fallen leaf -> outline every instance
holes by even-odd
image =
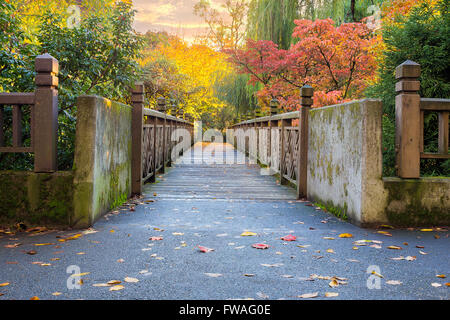
[[[41,243],[37,244],[33,244],[36,246],[42,246],[55,245],[55,243]]]
[[[176,236],[180,236],[185,234],[184,233],[176,232],[171,233]]]
[[[390,280],[386,281],[386,284],[393,285],[398,285],[402,284],[402,282],[397,280]]]
[[[283,275],[280,277],[287,278],[293,278],[293,276],[291,275]]]
[[[438,278],[446,278],[446,275],[442,274],[439,274],[435,276]]]
[[[23,244],[21,243],[13,243],[15,244],[10,244],[3,246],[6,248],[15,248]]]
[[[331,237],[323,237],[323,239],[328,240],[335,240],[335,238]]]
[[[383,276],[375,271],[373,271],[370,273],[381,278],[385,278]]]
[[[54,296],[58,296],[62,294],[61,292],[55,292],[51,294]]]
[[[30,255],[34,255],[38,253],[34,250],[30,250],[30,251],[25,252]]]
[[[216,273],[206,273],[204,274],[210,277],[214,277],[214,278],[222,276],[222,274]]]
[[[425,232],[431,232],[434,230],[432,229],[420,229],[420,231]]]
[[[71,277],[81,277],[87,275],[91,274],[89,273],[91,272],[87,272],[83,273],[75,274],[71,275]]]
[[[154,237],[150,237],[149,240],[154,241],[158,241],[163,240],[163,237],[162,237],[152,236]]]
[[[432,283],[431,286],[436,287],[440,287],[443,285],[439,283]]]
[[[256,243],[258,244],[253,244],[252,247],[258,249],[268,249],[269,247],[270,246],[266,244]]]
[[[297,296],[300,298],[305,298],[303,299],[310,298],[314,298],[318,296],[318,292],[314,292],[316,293],[308,293]]]
[[[377,233],[382,234],[386,236],[388,236],[392,237],[392,234],[388,233],[390,232],[382,231],[377,231]]]
[[[125,262],[125,260],[121,258],[122,259],[118,259],[117,262],[121,263]]]
[[[135,283],[139,282],[139,280],[135,278],[130,277],[126,277],[125,279],[124,277],[124,281],[128,283]]]
[[[107,284],[110,285],[117,285],[121,283],[121,281],[119,280],[110,280],[112,281],[108,281]]]
[[[207,253],[213,251],[214,251],[214,249],[205,247],[203,246],[198,246],[199,250],[202,252]]]
[[[330,292],[326,292],[325,295],[325,297],[336,297],[340,294],[338,293]]]
[[[36,296],[32,296],[34,297],[30,298],[30,300],[41,300]]]
[[[329,284],[330,287],[335,287],[339,286],[339,284],[337,280],[338,279],[334,279],[334,277]]]
[[[282,237],[281,240],[286,241],[296,241],[296,236],[291,235],[287,235],[287,236]]]
[[[244,232],[240,235],[243,236],[255,236],[258,234],[253,232],[247,231]]]
[[[402,248],[401,247],[392,245],[393,246],[389,246],[386,248],[396,250],[401,250]]]
[[[335,253],[333,249],[327,249],[326,252],[331,253]]]
[[[96,284],[93,284],[93,287],[109,287],[111,286],[107,283],[100,283]]]
[[[124,286],[122,285],[117,285],[112,287],[108,290],[111,291],[118,291],[124,289]]]
[[[257,292],[257,294],[256,292],[257,296],[263,299],[268,299],[269,297],[269,296],[261,292]]]
[[[419,253],[423,255],[426,255],[429,254],[423,251],[419,251]]]
[[[352,238],[353,236],[352,234],[348,233],[343,233],[339,235],[339,238]]]
[[[4,282],[6,283],[0,283],[0,287],[4,287],[10,285],[10,283],[8,282]]]
[[[247,273],[243,275],[246,277],[253,277],[256,275],[254,274],[247,274]]]

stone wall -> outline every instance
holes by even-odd
[[[8,225],[12,223],[22,222],[28,225],[67,226],[70,222],[70,218],[73,213],[73,172],[40,173],[16,171],[0,171],[0,225]]]
[[[92,225],[99,217],[127,199],[131,194],[131,107],[96,96],[80,96],[77,101],[77,117],[76,140],[74,164],[74,214],[71,224],[75,227],[86,227]]]
[[[416,179],[382,178],[382,105],[380,101],[370,99],[310,110],[308,169],[308,198],[319,203],[335,214],[342,217],[346,216],[352,223],[367,227],[388,224],[399,227],[420,226],[441,226],[450,224],[450,178],[424,178]]]
[[[309,135],[308,171],[308,198],[312,199],[321,203],[331,210],[338,212],[343,216],[347,216],[350,221],[356,224],[361,225],[387,221],[384,212],[378,203],[385,201],[386,193],[383,187],[382,176],[382,150],[381,144],[382,132],[381,128],[382,112],[382,101],[368,99],[344,104],[310,110]]]
[[[383,178],[384,186],[388,193],[386,205],[386,212],[389,222],[397,226],[429,226],[450,225],[450,178],[429,178],[411,179],[389,178]]]

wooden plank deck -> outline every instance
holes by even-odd
[[[261,168],[255,164],[249,164],[248,158],[229,144],[216,144],[209,145],[208,152],[204,149],[207,145],[197,144],[175,163],[165,176],[158,175],[158,182],[154,184],[148,184],[143,188],[146,194],[156,193],[159,199],[181,200],[186,199],[202,199],[249,200],[295,200],[296,196],[295,190],[289,187],[280,185],[275,176],[261,175]],[[226,158],[240,160],[233,164],[227,164]]]

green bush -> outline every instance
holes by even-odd
[[[76,114],[76,98],[84,94],[96,94],[116,101],[127,102],[130,86],[140,77],[141,71],[136,61],[140,54],[143,43],[141,36],[135,33],[132,26],[135,12],[129,3],[117,2],[110,16],[94,13],[82,19],[78,27],[68,29],[66,21],[67,17],[45,11],[40,18],[36,44],[26,44],[26,37],[21,28],[20,18],[13,15],[15,8],[4,0],[0,0],[0,28],[6,28],[7,33],[0,34],[0,91],[34,91],[34,60],[36,55],[47,52],[59,61],[59,100],[58,165],[59,170],[68,170],[72,169],[75,138]],[[17,169],[28,170],[33,168],[33,155],[21,154],[0,154],[0,169]],[[14,50],[7,46],[14,39]],[[11,122],[7,117],[5,127]],[[12,135],[7,131],[7,139]],[[12,55],[10,51],[19,53]],[[25,135],[25,140],[30,138]]]
[[[383,31],[383,37],[388,49],[384,53],[383,63],[379,67],[381,81],[376,85],[368,89],[367,95],[376,98],[382,98],[385,116],[383,122],[383,155],[384,175],[395,175],[394,139],[395,135],[395,68],[406,60],[411,60],[420,64],[422,69],[420,96],[430,98],[450,98],[450,25],[449,2],[445,0],[440,0],[435,6],[424,4],[413,9],[409,16],[399,18],[400,25],[384,26]],[[434,112],[425,115],[424,135],[425,147],[425,152],[437,152],[437,116]],[[440,175],[449,176],[450,161],[436,160],[421,160],[421,174],[425,176],[430,175]]]

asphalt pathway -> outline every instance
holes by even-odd
[[[196,152],[187,154],[164,175],[159,175],[157,183],[146,186],[145,195],[106,215],[89,230],[27,232],[12,234],[0,233],[0,300],[37,298],[45,299],[272,299],[449,299],[449,237],[445,227],[431,231],[411,230],[378,230],[362,229],[339,219],[307,202],[296,200],[294,191],[288,187],[279,185],[274,177],[261,174],[259,166],[246,164],[222,164],[220,159],[226,154],[242,161],[246,158],[228,146],[223,150],[218,149],[209,156],[202,156],[197,145]],[[268,249],[254,249],[253,244],[268,244]],[[285,241],[280,239],[288,235],[296,236],[296,241]],[[202,252],[198,246],[208,248],[214,251]],[[402,249],[388,249],[392,245]]]

